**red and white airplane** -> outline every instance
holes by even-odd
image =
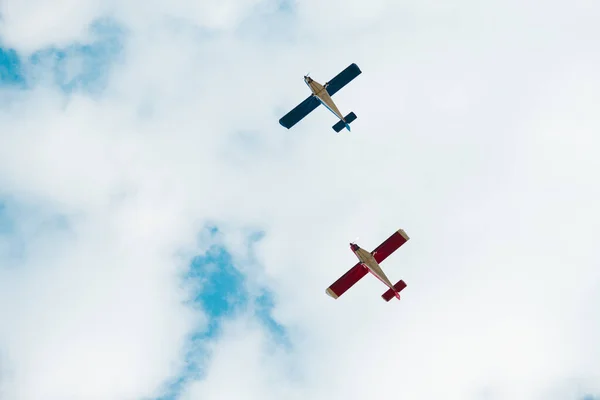
[[[407,285],[403,280],[399,280],[394,286],[378,265],[401,246],[410,239],[403,229],[399,229],[381,244],[371,253],[354,243],[350,243],[350,248],[360,261],[328,288],[326,289],[326,293],[333,298],[336,299],[344,293],[369,272],[376,277],[389,288],[381,297],[388,303],[394,296],[400,300],[400,293]]]

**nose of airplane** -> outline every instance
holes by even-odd
[[[350,243],[350,246],[353,251],[354,251],[358,250],[359,246],[353,243]]]

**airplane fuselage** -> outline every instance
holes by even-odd
[[[326,108],[328,109],[341,120],[345,122],[345,120],[343,116],[331,98],[329,94],[326,89],[326,87],[315,81],[309,77],[305,77],[305,83],[310,87],[311,91]]]
[[[360,248],[359,246],[355,245],[356,249],[351,248],[354,253],[362,264],[374,275],[383,283],[389,288],[395,291],[392,284],[379,265],[372,254],[364,249]]]

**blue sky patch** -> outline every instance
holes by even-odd
[[[0,87],[7,85],[19,85],[25,82],[22,72],[21,61],[16,51],[0,47]]]
[[[245,288],[245,277],[233,266],[231,256],[224,248],[213,246],[206,255],[197,257],[192,261],[190,274],[187,279],[195,279],[201,281],[202,288],[195,301],[201,304],[203,308],[211,318],[218,318],[227,315],[248,302],[248,294]]]
[[[247,285],[248,277],[237,268],[231,254],[221,245],[213,244],[204,255],[195,257],[191,262],[189,271],[185,278],[197,291],[193,299],[193,306],[200,308],[206,313],[209,320],[208,325],[205,329],[193,333],[189,340],[185,358],[186,365],[179,378],[166,384],[165,394],[155,400],[176,400],[188,381],[202,379],[205,372],[203,368],[209,356],[205,344],[217,338],[220,334],[223,322],[247,311],[254,310],[255,317],[270,331],[274,346],[285,344],[286,333],[285,328],[276,322],[270,314],[274,304],[272,295],[264,288],[257,297],[250,294]],[[263,237],[263,232],[255,232],[248,235],[248,244],[250,248]],[[215,227],[208,227],[204,232],[213,240],[217,242],[221,232]]]
[[[199,288],[193,300],[194,305],[204,310],[209,320],[208,326],[205,330],[194,332],[190,338],[185,358],[185,368],[180,377],[167,385],[166,394],[156,400],[168,400],[177,399],[185,384],[190,380],[200,379],[204,373],[202,367],[208,356],[204,344],[218,336],[224,318],[232,317],[238,312],[242,311],[248,300],[248,294],[245,288],[245,277],[233,266],[231,256],[224,248],[214,245],[204,255],[196,257],[192,260],[189,272],[185,279],[193,281],[194,286]],[[211,236],[216,235],[218,231],[211,228]]]
[[[0,48],[0,85],[19,85],[25,88],[34,86],[41,81],[54,83],[67,93],[78,91],[90,93],[98,93],[106,87],[112,67],[121,57],[126,31],[115,22],[109,19],[101,19],[92,23],[89,28],[94,40],[91,44],[80,44],[76,43],[62,48],[51,47],[38,50],[27,59],[23,59],[14,49]]]
[[[277,322],[273,317],[271,313],[275,305],[272,293],[264,289],[263,290],[262,294],[254,300],[255,302],[256,316],[268,330],[275,343],[285,346],[289,348],[291,344],[287,335],[287,332],[285,327]]]

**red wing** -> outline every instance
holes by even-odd
[[[342,295],[346,291],[350,288],[363,277],[367,274],[368,270],[361,263],[357,263],[356,265],[349,270],[326,290],[326,293],[335,299]]]
[[[402,245],[408,241],[409,239],[408,235],[401,229],[393,234],[375,249],[372,253],[377,263],[381,263],[385,259]]]

